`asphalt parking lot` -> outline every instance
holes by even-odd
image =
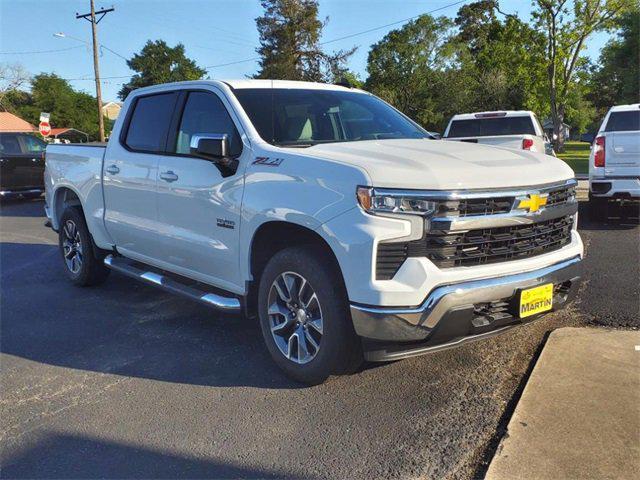
[[[227,477],[384,478],[428,477],[465,478],[481,476],[503,431],[528,372],[548,332],[558,327],[593,324],[611,327],[639,328],[640,229],[635,218],[615,218],[605,225],[589,223],[581,209],[581,232],[587,247],[585,280],[577,302],[567,309],[487,341],[408,360],[371,367],[355,375],[338,378],[318,387],[304,387],[288,381],[270,361],[256,324],[238,317],[219,317],[206,308],[115,274],[101,287],[80,289],[69,285],[63,274],[54,232],[43,227],[42,201],[2,203],[0,217],[1,320],[0,331],[0,457],[2,478],[52,478]]]

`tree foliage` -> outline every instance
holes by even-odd
[[[382,97],[406,114],[426,127],[431,128],[442,125],[447,112],[441,109],[442,103],[441,98],[449,77],[449,70],[454,57],[455,50],[452,44],[454,34],[452,21],[445,17],[435,18],[429,15],[423,15],[399,28],[390,32],[382,39],[372,46],[368,56],[367,69],[369,76],[364,87]]]
[[[577,84],[577,71],[586,64],[586,60],[582,55],[587,39],[596,31],[610,28],[614,25],[616,17],[629,8],[634,0],[535,0],[534,18],[538,31],[545,34],[545,68],[547,75],[550,114],[554,124],[554,134],[557,138],[557,146],[561,151],[564,141],[561,126],[565,119],[570,98],[575,95]]]
[[[260,69],[255,78],[332,82],[344,75],[346,71],[346,62],[356,49],[342,50],[330,54],[323,51],[319,42],[323,28],[329,20],[321,21],[318,17],[318,0],[262,0],[261,4],[264,9],[264,14],[256,19],[256,23],[260,40],[260,47],[256,50],[260,57]]]
[[[93,139],[98,137],[97,105],[95,97],[89,94],[74,90],[67,80],[63,79],[52,73],[48,74],[43,73],[34,76],[31,82],[31,91],[13,90],[7,93],[5,97],[12,107],[13,113],[33,124],[38,124],[40,112],[49,112],[51,116],[51,127],[69,127],[85,132]]]
[[[597,67],[593,69],[590,80],[591,90],[589,97],[598,110],[598,114],[601,118],[611,105],[638,103],[640,98],[640,7],[636,6],[624,13],[616,19],[617,36],[609,41],[602,49]]]
[[[198,67],[194,60],[189,59],[185,54],[185,46],[180,43],[173,47],[169,47],[164,40],[153,41],[149,40],[139,53],[135,54],[127,63],[129,67],[137,73],[132,76],[129,82],[122,87],[118,95],[123,101],[131,91],[138,88],[163,83],[200,79],[206,74],[206,70]]]

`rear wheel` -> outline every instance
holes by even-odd
[[[259,317],[264,339],[271,355],[280,368],[294,380],[309,384],[323,383],[330,375],[347,373],[357,370],[363,360],[361,343],[355,332],[351,321],[346,293],[331,260],[319,249],[295,247],[280,251],[269,261],[261,277],[258,298]]]
[[[62,255],[65,272],[68,278],[75,284],[79,286],[87,286],[99,284],[105,281],[110,271],[102,262],[103,258],[97,258],[94,254],[94,248],[93,241],[87,227],[82,211],[76,207],[67,207],[61,217],[59,229],[59,247]]]

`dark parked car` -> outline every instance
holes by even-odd
[[[0,133],[0,197],[4,198],[9,197],[22,196],[28,198],[37,198],[44,192],[44,170],[45,166],[44,157],[46,143],[34,135],[23,133]]]

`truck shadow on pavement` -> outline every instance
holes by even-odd
[[[640,206],[637,204],[628,204],[622,207],[611,205],[608,210],[607,215],[605,220],[597,220],[593,219],[590,211],[588,202],[582,200],[579,204],[578,220],[579,230],[586,230],[594,231],[603,230],[629,230],[637,227],[640,223]]]
[[[209,460],[191,458],[124,444],[72,435],[48,435],[42,440],[12,457],[3,467],[0,478],[67,478],[71,479],[98,478],[120,478],[124,479],[137,478],[261,478],[268,479],[283,478],[288,476],[286,472],[272,472],[259,469],[241,467]]]
[[[304,386],[287,379],[273,363],[264,345],[258,323],[240,316],[222,315],[196,303],[171,295],[117,274],[112,274],[104,285],[88,288],[78,288],[70,284],[64,275],[57,245],[43,243],[42,238],[56,244],[57,234],[44,226],[43,201],[1,202],[0,217],[26,217],[18,240],[5,241],[0,244],[0,269],[2,292],[0,311],[2,334],[0,352],[56,366],[173,382],[213,386],[248,386],[270,388],[300,388]]]

